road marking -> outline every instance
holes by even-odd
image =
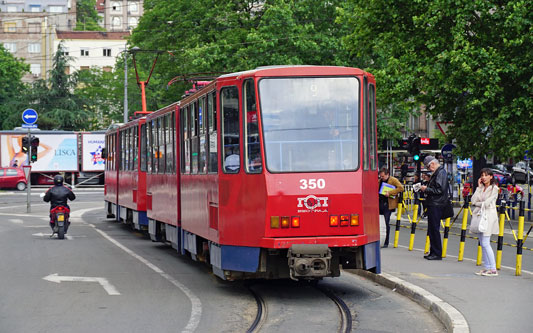
[[[107,279],[100,277],[86,277],[64,276],[60,276],[56,273],[52,274],[42,278],[45,280],[56,283],[67,282],[96,282],[100,284],[108,294],[113,296],[116,295],[121,295],[117,290]]]
[[[21,219],[9,219],[10,222],[16,224],[23,224],[23,220]]]
[[[186,326],[182,331],[184,333],[191,333],[195,331],[199,324],[202,312],[202,307],[200,299],[187,287],[146,259],[126,247],[103,231],[99,230],[92,224],[88,224],[91,226],[100,234],[105,238],[118,247],[150,268],[182,291],[189,299],[191,303],[191,314],[188,322]]]
[[[424,279],[433,279],[433,277],[427,275],[422,273],[411,273],[411,275]]]
[[[84,238],[88,236],[83,235],[72,236],[70,235],[65,235],[65,238],[69,240],[73,240],[75,238]],[[50,237],[51,234],[41,233],[34,233],[36,234],[32,234],[32,236],[41,237]]]

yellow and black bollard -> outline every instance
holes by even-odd
[[[464,250],[466,238],[467,225],[468,221],[469,203],[470,195],[469,197],[468,195],[464,197],[463,210],[462,222],[461,231],[460,246],[459,250],[458,261],[463,261],[464,254]]]
[[[397,217],[395,233],[394,245],[394,249],[398,247],[399,236],[400,228],[401,217],[402,211],[402,203],[398,203],[397,212]]]
[[[518,230],[517,245],[516,271],[516,276],[521,276],[522,258],[523,243],[524,227],[525,205],[525,201],[520,201],[519,204]]]
[[[425,247],[424,252],[427,254],[429,254],[430,250],[430,244],[429,229],[429,225],[428,227],[428,231],[427,231]]]
[[[410,237],[409,246],[408,250],[411,251],[413,250],[414,239],[416,230],[416,228],[418,221],[418,215],[419,199],[417,194],[415,197],[414,206],[413,219],[411,223],[411,232]]]
[[[503,247],[504,227],[505,219],[506,215],[505,212],[506,206],[505,208],[506,203],[503,199],[500,204],[499,211],[499,230],[497,244],[496,265],[497,270],[501,269],[502,251]]]
[[[442,258],[446,258],[447,249],[449,233],[450,225],[450,218],[446,218],[445,223],[443,240],[442,247]]]
[[[482,264],[482,248],[480,242],[480,240],[478,240],[477,255],[476,265],[479,266]]]

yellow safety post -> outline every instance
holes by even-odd
[[[413,250],[414,240],[416,228],[418,221],[418,212],[419,202],[418,195],[416,195],[415,198],[414,210],[413,215],[413,219],[411,223],[411,232],[410,237],[409,246],[408,250],[411,251]]]
[[[442,258],[446,258],[447,249],[449,232],[450,226],[450,218],[446,218],[445,223],[443,240],[442,247]]]
[[[479,266],[482,264],[482,248],[480,244],[480,242],[478,239],[477,256],[476,265]]]
[[[497,245],[496,263],[496,267],[498,270],[501,269],[502,251],[503,247],[504,227],[506,214],[505,216],[506,202],[502,200],[499,209],[499,231]]]
[[[521,276],[522,258],[523,241],[524,229],[524,224],[525,206],[525,202],[520,200],[519,205],[518,230],[517,247],[516,270],[516,276]]]
[[[402,211],[402,203],[398,203],[397,212],[397,217],[395,233],[394,245],[394,249],[398,247],[399,236],[400,228],[401,217]]]
[[[429,253],[430,249],[430,241],[429,232],[429,228],[428,226],[428,231],[426,237],[426,242],[424,251],[425,253]]]
[[[463,206],[463,211],[462,222],[461,231],[460,246],[459,250],[458,261],[463,261],[465,244],[468,219],[469,205],[469,201],[470,197],[469,196],[465,196]]]

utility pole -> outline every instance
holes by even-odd
[[[127,62],[127,54],[128,52],[125,48],[124,53],[124,109],[123,114],[124,112],[123,118],[123,122],[126,123],[128,122],[128,79],[127,75],[128,71]]]

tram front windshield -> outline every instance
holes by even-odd
[[[267,169],[271,172],[301,172],[344,171],[357,170],[359,163],[359,81],[353,77],[323,77],[319,78],[268,78],[259,80],[259,94],[261,103],[262,125]]]

